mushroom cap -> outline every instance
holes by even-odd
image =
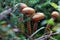
[[[52,17],[56,18],[60,15],[59,14],[57,11],[53,11],[51,15],[52,15]]]
[[[22,12],[22,13],[27,15],[31,15],[35,13],[35,10],[33,8],[27,7],[23,9]]]
[[[22,9],[27,7],[27,5],[23,3],[20,3],[20,8]]]
[[[40,20],[44,19],[45,15],[42,13],[36,13],[32,18],[33,21],[36,22],[40,21]]]

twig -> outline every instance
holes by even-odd
[[[57,33],[53,33],[48,35],[43,35],[37,39],[35,40],[45,40],[49,38],[53,35],[60,34],[60,32],[55,32]]]
[[[50,39],[54,40],[58,40],[52,37],[50,37]]]
[[[4,11],[0,13],[0,20],[5,19],[3,18],[12,12],[12,8],[8,8],[10,9]]]
[[[19,3],[18,3],[11,8],[9,8],[9,9],[4,11],[0,13],[0,20],[4,19],[5,16],[9,14],[13,16],[14,16],[13,12],[15,12],[15,10],[19,7],[17,6],[21,4]]]
[[[41,27],[41,28],[34,32],[28,39],[30,39],[41,30],[45,28],[46,27]]]

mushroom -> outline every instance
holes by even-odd
[[[52,16],[51,19],[49,19],[45,30],[47,34],[53,33],[52,32],[50,29],[52,29],[53,25],[54,27],[54,22],[57,18],[59,15],[60,14],[56,11],[53,11],[51,15]]]
[[[22,15],[19,19],[21,22],[23,22],[23,17],[22,10],[23,9],[27,7],[27,5],[23,3],[20,3],[20,10],[21,14],[19,15]],[[24,32],[24,25],[25,24],[21,23],[21,26],[20,24],[22,32]]]
[[[22,13],[27,15],[28,16],[34,15],[35,11],[33,8],[27,7],[23,9],[22,12]]]
[[[34,24],[33,31],[35,32],[37,29],[37,25],[39,24],[37,24],[40,20],[44,19],[45,15],[42,13],[36,13],[32,18],[33,22],[34,20]]]
[[[56,11],[53,11],[51,15],[53,19],[56,19],[59,15],[60,14]]]
[[[35,10],[33,8],[27,7],[22,10],[23,14],[25,14],[27,18],[30,18],[33,14],[34,16]],[[28,35],[31,35],[31,28],[30,19],[27,23],[27,24],[28,33],[27,31]]]
[[[20,3],[20,13],[22,10],[23,9],[25,8],[28,7],[26,4],[22,3]]]

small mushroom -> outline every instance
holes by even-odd
[[[59,15],[60,14],[56,11],[53,11],[51,15],[53,19],[56,19]]]
[[[35,10],[33,8],[27,7],[23,9],[22,12],[24,14],[28,17],[26,18],[30,18],[35,12]],[[27,31],[28,35],[31,35],[31,28],[30,19],[27,23],[27,24],[28,33]]]
[[[51,19],[49,19],[45,30],[47,34],[53,33],[52,32],[50,29],[52,29],[52,27],[53,27],[55,22],[54,21],[58,18],[59,14],[57,11],[53,11],[51,15],[52,16]]]
[[[20,3],[20,11],[23,11],[21,10],[25,8],[28,7],[26,4],[22,3]]]
[[[45,15],[42,13],[36,13],[32,18],[33,22],[34,20],[34,24],[33,31],[35,32],[37,30],[38,22],[43,19],[44,19]]]

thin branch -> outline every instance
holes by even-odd
[[[41,30],[45,28],[46,27],[42,27],[40,28],[31,35],[28,39],[30,39]]]
[[[54,40],[58,40],[52,37],[50,37],[50,39]]]
[[[49,38],[53,35],[60,34],[60,32],[55,32],[57,33],[48,34],[50,35],[43,35],[40,37],[34,40],[45,40]]]
[[[10,15],[14,16],[13,13],[14,12],[16,12],[14,11],[18,8],[17,7],[20,3],[17,4],[13,6],[15,7],[9,8],[9,9],[4,11],[0,13],[0,20],[4,19],[5,16],[9,14],[12,14]]]

